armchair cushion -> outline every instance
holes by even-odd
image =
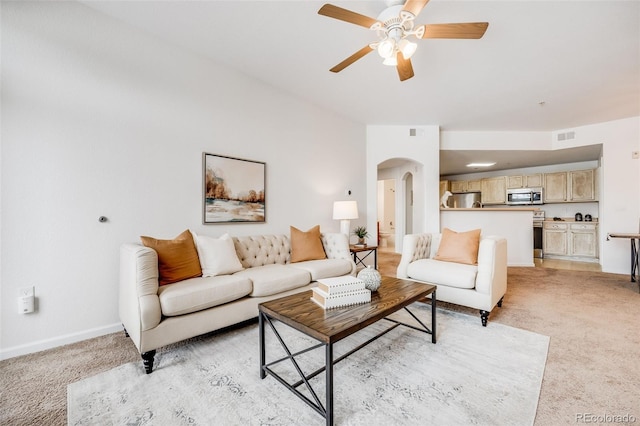
[[[437,285],[444,285],[457,288],[471,289],[475,288],[478,266],[451,262],[445,262],[432,259],[420,259],[409,264],[407,268],[407,274],[413,279],[428,282]]]
[[[481,229],[477,229],[465,232],[456,232],[444,227],[442,235],[441,241],[434,259],[448,262],[452,262],[473,265],[477,264]]]

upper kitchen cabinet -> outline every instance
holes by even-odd
[[[525,175],[524,177],[525,183],[524,187],[529,188],[543,187],[543,174],[541,173],[535,173],[537,174]]]
[[[536,173],[538,174],[524,175],[519,175],[507,176],[507,189],[528,188],[534,188],[543,186],[543,173]]]
[[[550,203],[567,202],[567,172],[557,172],[555,173],[548,173],[544,174],[544,193],[543,195],[545,203]]]
[[[594,169],[583,170],[564,172],[548,173],[544,174],[544,203],[550,203],[577,202],[585,202],[596,201],[596,174]]]
[[[445,192],[451,190],[450,187],[450,181],[446,180],[441,180],[440,183],[439,190],[440,198],[442,198]]]
[[[481,180],[482,204],[486,205],[493,204],[506,204],[506,191],[507,179],[504,175],[500,177],[486,178]]]
[[[467,192],[481,192],[481,180],[460,180],[458,181],[451,181],[450,191],[454,193]]]
[[[586,170],[574,171],[568,172],[569,178],[568,177],[569,189],[569,201],[579,202],[590,201],[596,201],[596,192],[595,188],[596,176],[594,169]]]

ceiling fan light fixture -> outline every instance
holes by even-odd
[[[397,60],[396,56],[390,56],[389,58],[385,58],[385,59],[383,62],[384,65],[391,66],[397,66]]]
[[[388,38],[381,41],[378,45],[377,50],[379,55],[383,58],[387,59],[393,56],[396,49],[396,45],[395,40],[391,38]]]
[[[398,47],[399,49],[402,53],[405,59],[410,59],[413,55],[415,52],[417,48],[417,44],[409,41],[407,39],[403,39],[399,42]]]

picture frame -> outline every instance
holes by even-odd
[[[253,223],[266,223],[266,194],[265,190],[266,172],[266,163],[257,161],[237,158],[207,153],[203,153],[203,224]]]

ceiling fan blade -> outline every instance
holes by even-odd
[[[363,48],[332,68],[331,67],[330,71],[335,73],[339,72],[356,61],[363,57],[367,54],[374,50],[368,45]]]
[[[343,8],[329,4],[325,4],[318,10],[318,14],[340,20],[365,27],[365,28],[369,28],[377,22],[377,20]]]
[[[414,73],[410,59],[405,59],[402,53],[398,51],[397,56],[397,69],[400,81],[404,81],[413,77]]]
[[[483,36],[489,24],[486,22],[474,22],[472,23],[460,23],[438,24],[428,24],[424,25],[425,30],[422,38],[437,38],[460,39],[478,39]]]
[[[415,16],[417,16],[422,10],[425,7],[429,0],[407,0],[404,5],[403,10],[406,11],[410,12]]]

